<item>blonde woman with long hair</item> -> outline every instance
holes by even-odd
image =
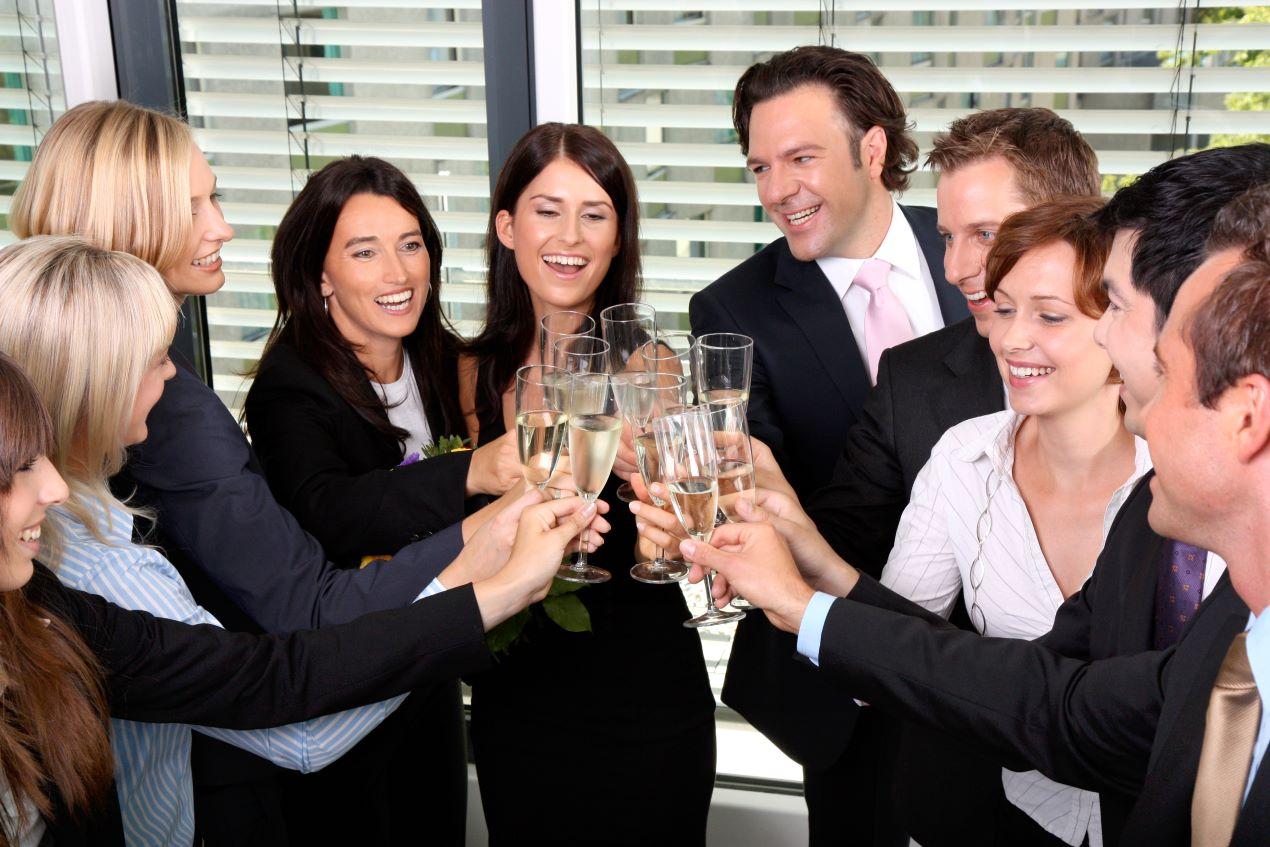
[[[157,514],[156,539],[191,583],[197,600],[233,629],[281,632],[348,621],[367,611],[403,606],[419,596],[490,576],[505,564],[520,511],[533,500],[522,497],[480,528],[481,515],[444,530],[404,547],[390,562],[375,562],[359,570],[333,567],[320,546],[274,499],[243,433],[217,395],[176,355],[176,372],[144,424],[149,430],[118,475],[117,488],[134,492],[133,502]],[[225,283],[220,248],[234,236],[221,211],[215,178],[187,125],[174,118],[121,101],[84,103],[67,112],[45,135],[26,179],[15,195],[8,222],[18,236],[81,234],[100,247],[130,253],[156,268],[173,297],[213,293]],[[465,819],[466,771],[457,681],[410,701],[377,735],[381,750],[357,769],[358,753],[322,776],[334,797],[306,801],[299,787],[297,805],[314,810],[305,814],[335,840],[345,819],[339,808],[366,806],[355,835],[372,841],[385,839],[392,824],[384,807],[390,789],[383,751],[427,749],[428,757],[411,765],[419,796],[437,799],[427,810],[441,830],[461,841]],[[287,841],[270,773],[236,753],[209,750],[201,758],[214,772],[208,793],[199,795],[200,834],[208,845]],[[241,773],[239,794],[227,789],[230,772]],[[456,581],[440,582],[435,577],[449,565]]]
[[[124,463],[126,447],[146,438],[146,418],[174,371],[165,351],[175,328],[177,304],[156,270],[131,255],[101,250],[76,237],[31,238],[0,252],[0,348],[26,370],[51,415],[53,442],[49,457],[70,488],[65,502],[50,509],[49,563],[66,586],[102,596],[118,605],[186,623],[219,625],[218,619],[197,604],[179,574],[157,549],[132,543],[134,511],[112,495],[108,480]],[[190,726],[116,720],[112,727],[116,780],[128,844],[188,845],[194,842],[193,800],[189,758]],[[403,701],[403,697],[287,727],[249,732],[196,728],[200,731],[295,770],[315,770],[334,760],[368,733]],[[474,586],[477,605],[492,623],[544,593],[568,539],[558,532],[558,550],[545,543],[521,561],[533,561],[533,589],[486,580]],[[562,515],[581,507],[581,500],[552,512]]]

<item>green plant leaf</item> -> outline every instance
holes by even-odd
[[[589,613],[578,597],[572,594],[549,596],[542,603],[544,611],[551,620],[563,629],[570,632],[590,632],[592,628]]]
[[[496,655],[507,652],[510,647],[521,635],[531,616],[529,609],[523,609],[489,631],[486,635],[486,643],[489,650]]]
[[[570,594],[586,587],[587,583],[579,583],[562,580],[557,578],[553,582],[549,590],[548,596],[558,596]]]

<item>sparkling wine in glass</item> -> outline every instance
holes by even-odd
[[[655,482],[666,483],[661,474],[660,463],[652,421],[672,410],[681,409],[686,401],[687,380],[678,374],[653,372],[630,376],[630,389],[638,398],[636,408],[640,415],[627,418],[632,431],[637,467],[646,487]],[[653,584],[681,581],[687,574],[689,568],[682,561],[666,559],[664,550],[659,546],[655,560],[637,562],[631,569],[631,576],[638,581]],[[673,505],[649,493],[653,506],[671,512]]]
[[[752,451],[744,402],[738,398],[708,403],[710,420],[714,435],[715,446],[719,457],[719,513],[717,523],[743,521],[738,505],[744,499],[752,508],[755,504],[755,477]],[[737,608],[753,608],[747,601],[738,595],[733,597],[731,605]]]
[[[584,313],[573,311],[558,311],[544,315],[539,324],[539,351],[541,364],[559,367],[563,364],[556,359],[556,345],[561,339],[591,336],[595,334],[596,324],[594,318]]]
[[[532,365],[517,369],[515,395],[517,437],[520,457],[525,481],[545,493],[549,481],[554,473],[567,433],[566,394],[561,388],[561,378],[569,376],[563,370],[550,366]]]
[[[666,483],[674,512],[685,532],[696,541],[708,543],[713,533],[718,506],[718,457],[708,407],[694,406],[662,416],[653,422],[662,478]],[[700,615],[685,622],[685,626],[698,627],[720,624],[740,619],[745,612],[720,610],[715,603],[712,590],[713,574],[707,570],[705,576],[707,610]]]
[[[748,403],[751,381],[754,347],[752,337],[733,333],[711,333],[698,337],[698,387],[700,402],[715,403],[733,400],[744,404]]]
[[[578,495],[587,503],[593,503],[602,491],[612,471],[621,435],[622,421],[617,409],[611,377],[603,372],[574,374],[571,381],[568,408],[568,435],[571,470]],[[562,565],[556,576],[565,581],[585,583],[602,583],[612,578],[608,571],[588,564],[586,546],[587,534],[584,529],[582,548],[574,564]]]

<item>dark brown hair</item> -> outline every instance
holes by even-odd
[[[848,126],[855,166],[860,168],[859,141],[866,132],[876,125],[885,132],[887,146],[882,175],[882,184],[890,191],[904,191],[918,156],[918,147],[908,134],[910,127],[903,103],[887,79],[867,56],[829,46],[801,46],[774,56],[767,61],[750,66],[737,81],[733,103],[733,122],[743,154],[748,154],[750,119],[753,108],[758,104],[808,85],[825,86],[833,95]]]
[[[1199,306],[1187,325],[1185,334],[1196,359],[1196,391],[1199,402],[1214,408],[1219,398],[1241,378],[1251,374],[1270,376],[1270,184],[1262,184],[1228,203],[1218,215],[1209,242],[1209,253],[1242,247],[1244,260],[1231,270],[1205,302]]]
[[[1090,218],[1104,203],[1101,197],[1080,196],[1058,198],[1010,216],[1003,222],[987,260],[985,272],[985,291],[992,298],[1002,280],[1029,251],[1057,242],[1066,243],[1074,249],[1077,258],[1073,285],[1074,303],[1082,313],[1091,318],[1098,318],[1107,309],[1108,299],[1102,283],[1104,265],[1109,252],[1111,238]]]
[[[927,163],[945,174],[995,156],[1002,158],[1012,167],[1023,202],[1031,206],[1062,196],[1099,195],[1101,182],[1097,159],[1093,150],[1071,123],[1049,109],[1035,108],[1003,108],[977,112],[953,121],[946,132],[936,137],[927,159]]]
[[[635,183],[630,168],[611,140],[593,127],[552,122],[537,126],[519,139],[503,166],[491,201],[486,240],[486,253],[488,266],[486,320],[482,332],[467,345],[466,351],[477,360],[481,374],[476,389],[476,417],[482,424],[501,411],[501,399],[537,338],[535,315],[529,292],[517,269],[514,252],[503,245],[495,231],[499,211],[515,212],[517,202],[526,187],[551,163],[561,158],[573,162],[589,174],[609,196],[618,219],[619,249],[595,294],[591,314],[599,325],[599,312],[609,306],[638,300],[640,291],[639,210]]]
[[[107,706],[99,663],[75,631],[61,619],[31,602],[20,589],[0,594],[0,772],[16,800],[26,796],[44,818],[53,816],[52,788],[72,815],[89,811],[103,798],[113,778],[113,763],[107,731]],[[53,427],[32,383],[12,360],[0,353],[0,497],[8,497],[16,477],[35,460],[50,453],[53,443]],[[31,824],[1,815],[0,845],[13,844],[17,826]],[[0,557],[6,556],[15,527],[3,527]]]
[[[391,424],[382,400],[369,383],[372,376],[357,358],[355,346],[344,337],[326,312],[320,288],[323,266],[340,214],[350,198],[363,193],[392,199],[417,219],[429,260],[429,295],[416,329],[402,341],[410,361],[430,427],[436,437],[464,432],[458,399],[457,372],[458,339],[449,329],[440,303],[442,247],[440,235],[416,188],[402,171],[386,161],[371,157],[353,156],[330,163],[310,176],[279,224],[271,249],[272,275],[278,302],[278,314],[261,361],[283,339],[293,345],[302,359],[321,374],[347,403],[380,432],[393,436],[403,445],[409,433]]]

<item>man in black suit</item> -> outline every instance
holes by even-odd
[[[808,387],[807,396],[773,402],[763,384],[785,393],[785,384],[772,385],[770,362],[787,357],[793,367],[818,375],[821,361],[855,361],[856,351],[839,307],[825,313],[808,298],[831,289],[817,265],[781,251],[776,262],[790,273],[762,276],[754,267],[785,242],[779,241],[694,298],[696,331],[725,327],[757,335],[755,388],[751,391],[750,424],[757,438],[793,438],[801,450],[782,460],[810,464],[818,476],[790,468],[790,479],[824,533],[846,558],[876,576],[885,562],[913,480],[944,430],[960,421],[1004,409],[1002,380],[984,337],[993,307],[983,293],[983,265],[997,227],[1007,215],[1061,194],[1096,194],[1100,183],[1095,153],[1068,122],[1046,109],[999,109],[958,119],[936,142],[929,161],[941,172],[937,233],[914,227],[950,319],[957,301],[963,301],[973,316],[881,353],[876,385],[858,411],[855,402],[834,406],[840,396],[832,386]],[[722,698],[804,767],[812,843],[842,843],[848,832],[859,834],[859,817],[841,799],[848,795],[873,805],[880,736],[869,715],[861,732],[853,735],[853,721],[822,719],[839,711],[845,697],[794,658],[794,640],[775,631],[759,616],[750,616],[738,629]],[[701,315],[727,309],[749,288],[787,308],[799,302],[815,317],[801,328],[824,326],[827,332],[813,351],[797,335],[794,342],[763,313],[775,305],[746,295],[729,313],[751,315],[742,323],[703,322]],[[812,485],[837,456],[830,485],[817,494]],[[755,139],[766,102],[755,109],[751,139]],[[773,421],[764,419],[773,406],[790,407]],[[784,285],[799,273],[806,277],[794,289]],[[911,222],[926,209],[904,209]],[[825,454],[811,454],[808,438]]]
[[[720,570],[782,628],[799,631],[802,653],[870,702],[972,739],[1016,767],[1034,766],[1064,782],[1138,797],[1122,833],[1125,844],[1263,844],[1270,836],[1270,775],[1260,756],[1270,739],[1270,721],[1261,720],[1260,701],[1270,694],[1270,530],[1263,518],[1270,493],[1270,188],[1265,184],[1230,203],[1215,227],[1213,252],[1182,288],[1157,345],[1160,386],[1141,416],[1157,463],[1149,521],[1158,533],[1219,552],[1229,564],[1228,575],[1188,624],[1179,643],[1162,651],[1090,662],[1063,657],[1039,643],[977,637],[944,627],[872,581],[831,563],[832,553],[798,550],[799,560],[845,599],[824,598],[808,589],[774,527],[760,523],[724,527],[715,538],[738,554],[690,544],[683,552],[696,562]],[[804,529],[799,544],[815,544],[814,533]]]
[[[942,282],[942,248],[932,208],[900,207],[890,193],[905,190],[917,151],[900,98],[867,56],[828,47],[800,47],[748,68],[736,85],[733,120],[762,204],[784,235],[697,294],[689,302],[693,333],[734,332],[754,338],[754,361],[748,407],[751,433],[769,445],[797,491],[806,494],[823,485],[874,380],[882,350],[968,316],[964,298]],[[849,834],[842,826],[876,804],[865,792],[874,781],[872,754],[857,755],[859,779],[816,776],[839,757],[811,747],[794,753],[805,770],[812,843],[841,843]],[[730,663],[751,666],[759,688],[769,687],[768,655],[788,656],[788,645],[770,646],[770,627],[755,614],[743,621]],[[902,831],[882,823],[878,843],[903,843]],[[750,718],[745,693],[724,700]],[[844,789],[861,809],[842,810]]]

